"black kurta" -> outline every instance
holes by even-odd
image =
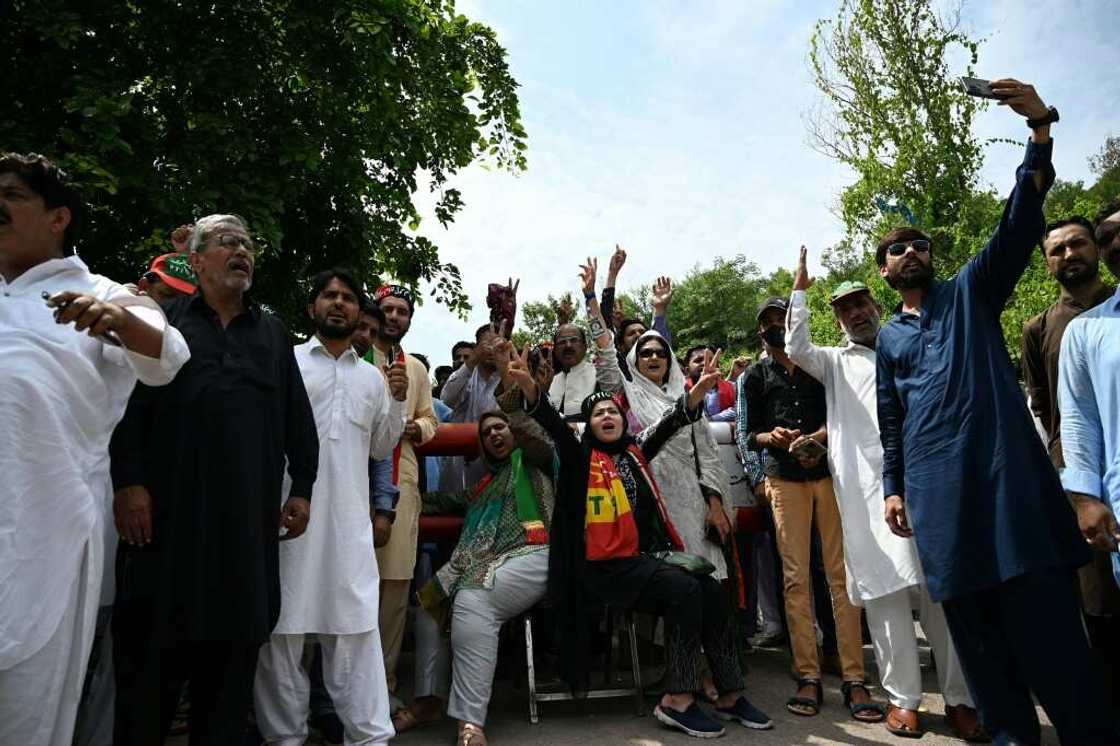
[[[284,324],[254,304],[223,329],[215,313],[198,294],[166,305],[167,320],[182,332],[193,356],[170,385],[158,389],[138,385],[111,443],[113,487],[144,485],[153,497],[153,543],[140,549],[121,543],[117,558],[118,603],[152,608],[152,645],[161,646],[184,642],[235,641],[257,644],[267,640],[279,616],[278,538],[285,456],[292,483],[289,495],[310,498],[318,463],[318,438],[312,411]]]

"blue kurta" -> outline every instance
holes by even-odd
[[[1052,144],[1029,144],[999,225],[986,247],[951,280],[935,281],[922,301],[921,316],[898,312],[880,333],[877,344],[878,414],[884,454],[884,495],[903,495],[932,600],[940,601],[987,588],[1030,571],[1087,563],[1089,553],[1056,473],[1034,427],[1004,343],[999,316],[1026,267],[1044,229],[1043,200],[1053,180]],[[1044,174],[1044,189],[1037,190],[1032,176],[1040,169]]]

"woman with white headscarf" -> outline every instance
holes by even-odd
[[[716,569],[712,576],[721,581],[729,576],[720,544],[709,539],[709,534],[725,542],[731,533],[731,524],[722,499],[729,492],[727,476],[718,458],[716,443],[709,430],[707,418],[703,416],[699,421],[678,431],[651,462],[653,473],[667,498],[666,506],[687,552],[707,559]],[[612,335],[596,335],[596,325],[605,326],[594,294],[595,262],[589,259],[582,276],[592,334],[600,348],[595,361],[598,388],[611,393],[624,393],[628,401],[631,430],[637,434],[655,425],[685,392],[685,380],[669,343],[655,329],[643,333],[627,353],[627,362],[633,380],[622,375]]]

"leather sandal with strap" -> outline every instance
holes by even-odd
[[[955,706],[945,706],[945,714],[953,732],[956,737],[969,743],[990,743],[992,739],[981,725],[978,715],[975,709],[963,704]]]
[[[890,705],[887,712],[885,723],[887,730],[894,735],[905,738],[921,738],[923,734],[919,722],[918,711]]]
[[[786,705],[787,710],[793,714],[805,717],[811,717],[819,714],[823,699],[823,691],[821,681],[816,679],[798,679],[797,684],[798,693],[803,689],[812,687],[815,693],[813,698],[796,695],[788,699]],[[806,712],[797,708],[804,708],[812,712]]]
[[[870,693],[864,681],[855,680],[843,682],[841,689],[844,699],[844,705],[849,711],[853,718],[859,722],[876,723],[883,721],[886,715],[882,706],[872,702],[856,703],[852,701],[852,691],[858,688],[863,690],[870,697]]]
[[[457,741],[457,746],[488,746],[488,742],[482,728],[472,723],[464,723],[460,728]]]

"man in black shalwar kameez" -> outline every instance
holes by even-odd
[[[169,728],[183,682],[191,682],[191,744],[238,744],[243,736],[259,648],[269,637],[279,615],[278,541],[283,528],[293,540],[305,530],[310,513],[309,499],[317,471],[318,439],[310,405],[285,326],[249,299],[255,249],[242,222],[237,217],[216,215],[200,220],[192,237],[190,261],[199,279],[199,293],[169,303],[165,313],[187,340],[193,359],[164,390],[138,386],[111,445],[116,512],[128,527],[117,556],[117,593],[113,623],[117,692],[115,746],[161,744]],[[284,461],[292,484],[281,509]]]

